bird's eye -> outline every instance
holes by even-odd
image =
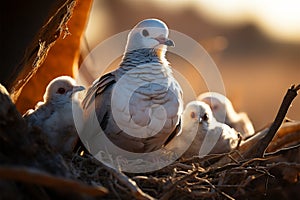
[[[65,93],[65,89],[63,88],[59,88],[57,91],[57,93],[62,94],[64,94]]]
[[[142,30],[142,35],[145,37],[149,36],[149,32],[145,29]]]
[[[202,118],[202,120],[207,121],[208,119],[208,115],[209,114],[205,113]]]

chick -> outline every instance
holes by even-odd
[[[54,79],[49,83],[47,87],[43,99],[45,100],[42,102],[38,102],[34,110],[32,109],[28,110],[23,116],[26,121],[27,121],[29,126],[34,127],[39,127],[47,136],[49,140],[49,144],[60,153],[65,154],[71,152],[74,144],[77,139],[77,132],[76,127],[74,122],[74,118],[78,119],[82,118],[82,110],[79,102],[72,98],[74,94],[85,89],[83,86],[77,86],[75,80],[68,76],[61,76]]]
[[[240,132],[243,138],[246,138],[254,134],[255,131],[252,123],[247,114],[243,112],[237,113],[234,108],[231,102],[228,98],[221,94],[214,92],[208,92],[200,95],[197,99],[197,100],[202,101],[206,103],[210,106],[214,116],[218,122],[223,122],[233,128],[237,131]]]
[[[182,116],[183,124],[182,130],[181,134],[177,135],[174,139],[167,144],[165,148],[178,154],[182,154],[184,151],[183,157],[202,156],[209,154],[222,153],[229,152],[237,146],[239,140],[238,133],[232,128],[225,124],[218,122],[213,116],[212,112],[210,108],[206,103],[199,101],[193,101],[187,104]]]

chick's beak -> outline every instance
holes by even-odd
[[[160,43],[158,44],[162,44],[168,46],[174,47],[175,45],[174,41],[170,39],[163,37],[156,37],[158,38],[154,38]]]
[[[200,118],[199,116],[198,121],[200,124],[203,122],[203,118],[201,117]]]

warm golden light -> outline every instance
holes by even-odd
[[[280,40],[300,42],[300,1],[295,1],[291,0],[287,1],[278,1],[266,0],[257,2],[257,4],[260,5],[257,12],[260,14],[253,16],[259,27],[267,33],[267,34],[275,39]]]
[[[226,0],[222,1],[216,0],[178,0],[174,1],[164,0],[154,0],[155,4],[161,4],[165,8],[181,8],[185,6],[187,7],[196,9],[200,15],[219,25],[239,25],[247,23],[252,23],[259,27],[263,32],[272,38],[280,41],[291,42],[300,42],[300,1],[294,0],[284,0],[286,1],[278,0]]]

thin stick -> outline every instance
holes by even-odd
[[[110,173],[119,181],[123,184],[129,189],[131,193],[136,199],[143,200],[154,200],[154,198],[149,195],[145,193],[137,186],[136,182],[131,179],[125,175],[125,174],[118,170],[103,164],[102,166]]]
[[[298,90],[300,89],[300,85],[294,86],[296,85],[292,85],[290,89],[289,88],[283,100],[275,119],[266,135],[261,141],[257,143],[244,154],[244,158],[248,158],[263,157],[265,151],[275,135],[277,131],[281,125],[292,102],[297,95]]]
[[[266,153],[265,155],[266,157],[271,156],[275,156],[280,155],[291,150],[293,150],[299,148],[300,148],[300,144],[298,144],[296,145],[280,149],[274,152]]]
[[[188,174],[183,176],[183,177],[180,178],[175,182],[167,187],[165,190],[166,191],[160,199],[160,200],[164,200],[169,199],[176,187],[180,184],[199,173],[199,171],[195,170]]]
[[[196,177],[197,179],[207,183],[220,194],[227,198],[231,200],[234,200],[234,198],[224,192],[219,189],[209,181],[207,179]]]

